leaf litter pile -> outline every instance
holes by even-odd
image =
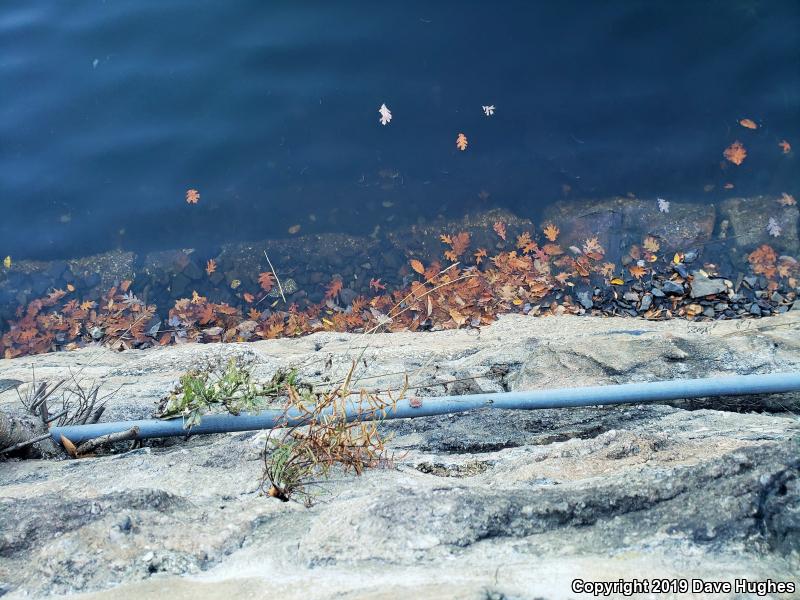
[[[426,262],[412,256],[401,270],[408,284],[391,290],[378,279],[370,280],[370,294],[343,301],[344,282],[338,275],[325,284],[322,301],[311,303],[261,302],[284,295],[273,270],[257,274],[258,290],[237,289],[239,303],[215,303],[194,291],[191,297],[178,299],[165,315],[133,294],[133,281],[125,280],[98,298],[80,298],[76,289],[58,289],[17,309],[15,318],[0,339],[0,352],[7,358],[106,343],[119,350],[192,342],[231,342],[299,336],[320,331],[352,332],[440,330],[484,326],[505,313],[520,313],[533,316],[584,314],[611,316],[637,316],[658,321],[678,317],[694,320],[708,320],[763,316],[787,311],[796,298],[800,265],[793,257],[781,256],[766,244],[747,255],[751,273],[734,281],[720,277],[714,264],[704,263],[699,251],[666,251],[664,241],[650,235],[628,248],[619,264],[606,259],[606,251],[596,237],[589,237],[579,246],[562,247],[558,242],[560,231],[554,223],[546,223],[538,230],[513,231],[500,221],[491,226],[494,248],[476,247],[468,231],[441,234],[442,259]],[[210,276],[217,266],[210,260],[205,269]]]
[[[474,245],[468,231],[442,233],[442,260],[423,262],[422,257],[408,256],[408,265],[400,270],[404,284],[393,289],[378,277],[370,278],[367,295],[355,295],[336,274],[326,283],[321,302],[288,302],[286,296],[295,290],[285,290],[272,267],[256,275],[258,289],[246,289],[239,278],[229,282],[238,302],[214,302],[194,291],[168,309],[144,302],[131,290],[138,289],[132,280],[121,281],[99,297],[82,297],[71,283],[17,308],[14,321],[0,325],[0,355],[7,358],[82,347],[91,344],[108,344],[119,350],[192,342],[233,342],[298,336],[320,331],[355,332],[441,330],[488,325],[504,312],[531,315],[591,314],[609,316],[636,316],[656,320],[680,317],[697,321],[764,316],[788,311],[796,299],[800,266],[795,258],[780,255],[765,243],[747,255],[751,275],[740,275],[735,281],[722,278],[715,264],[703,263],[700,250],[666,250],[665,242],[649,234],[626,251],[619,264],[608,260],[598,237],[588,237],[578,246],[561,247],[559,226],[547,222],[538,230],[509,231],[507,224],[499,220],[490,228],[497,241],[492,248]],[[723,152],[722,171],[730,164],[740,168],[749,155],[744,143],[735,138]],[[750,118],[737,121],[744,135],[756,135],[762,126]],[[765,229],[775,239],[784,233],[777,217],[770,217]],[[394,117],[385,102],[378,110],[380,126],[389,125]],[[184,201],[190,205],[197,205],[202,196],[197,189],[187,189]],[[213,257],[206,262],[204,271],[212,282],[219,266]],[[794,197],[784,191],[776,205],[785,208],[796,205]],[[792,155],[791,143],[784,139],[776,141],[779,154]],[[456,149],[465,152],[470,142],[462,131],[456,137]],[[657,198],[658,212],[670,213],[670,201]],[[488,118],[496,113],[494,104],[480,107]],[[6,256],[2,268],[12,269],[12,257]],[[287,229],[292,236],[299,232],[300,224]],[[287,280],[287,287],[296,287],[294,280]]]

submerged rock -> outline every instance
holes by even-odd
[[[712,279],[705,275],[699,272],[694,272],[692,280],[690,284],[690,294],[692,298],[698,298],[717,294],[725,292],[727,288],[723,279]]]

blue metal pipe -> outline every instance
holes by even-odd
[[[687,379],[614,385],[438,397],[410,397],[397,402],[396,406],[383,414],[366,414],[357,401],[349,401],[347,410],[348,420],[358,420],[411,418],[463,412],[481,408],[524,410],[651,402],[707,397],[784,393],[800,390],[800,372],[759,375],[732,376],[701,379]],[[134,426],[139,428],[137,439],[269,429],[285,423],[282,410],[268,410],[259,413],[238,415],[220,414],[202,416],[202,423],[188,430],[184,429],[183,419],[126,421],[57,427],[50,428],[51,436],[59,444],[61,434],[76,444],[104,435],[128,430]],[[299,422],[301,415],[295,411],[287,414],[291,424]]]

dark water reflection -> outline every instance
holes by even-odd
[[[195,246],[228,240],[283,236],[293,223],[308,231],[364,232],[442,214],[457,216],[468,210],[502,205],[527,216],[562,194],[565,185],[578,197],[630,192],[680,199],[719,199],[723,182],[735,183],[735,193],[798,192],[800,180],[793,156],[783,158],[776,142],[787,139],[800,149],[800,2],[507,2],[286,3],[186,1],[54,1],[7,1],[0,12],[0,150],[1,254],[22,257],[74,256],[118,246],[136,249]],[[721,169],[722,149],[738,137],[751,153],[743,166]],[[377,109],[383,101],[393,110],[394,119],[388,127],[379,126]],[[187,187],[201,190],[201,203],[190,207],[183,200]],[[741,129],[735,122],[745,116],[763,125],[756,133]],[[466,132],[471,146],[462,154],[454,145],[457,132]],[[480,109],[487,103],[498,108],[490,119]]]

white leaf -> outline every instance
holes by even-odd
[[[493,105],[489,105],[487,106],[482,106],[482,108],[486,116],[491,116],[494,114],[495,110],[495,106]]]
[[[385,126],[392,120],[392,114],[384,102],[378,110],[381,116],[380,119],[380,123]]]
[[[658,206],[660,212],[664,213],[668,213],[669,211],[670,206],[670,202],[662,198],[657,198]]]
[[[774,217],[770,217],[767,227],[767,230],[771,236],[775,237],[779,237],[782,233],[782,229]]]

